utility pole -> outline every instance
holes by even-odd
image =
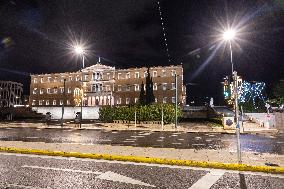
[[[239,116],[238,99],[238,79],[237,72],[235,71],[233,72],[234,82],[234,90],[235,96],[234,94],[235,98],[235,115],[236,127],[237,143],[237,151],[238,159],[238,163],[239,163],[243,162],[241,160],[240,137],[240,131]]]
[[[63,127],[63,123],[64,113],[64,103],[66,98],[65,97],[65,93],[66,95],[65,91],[66,79],[64,79],[64,83],[63,96],[62,110],[61,124],[61,127]]]
[[[81,105],[80,109],[81,107],[80,114],[80,129],[82,125],[83,115],[82,117],[83,107],[83,94],[84,96],[83,87],[83,76],[84,76],[82,73],[81,87],[81,95],[80,93],[81,97],[81,102],[80,107]]]
[[[164,116],[163,107],[163,103],[162,105],[161,114],[161,118],[162,130],[164,130]]]
[[[178,97],[177,92],[177,75],[175,72],[175,129],[177,129],[177,101],[178,103],[177,99],[177,95]]]

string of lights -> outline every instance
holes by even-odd
[[[163,32],[163,34],[165,46],[166,51],[169,63],[171,63],[171,59],[168,46],[166,33],[165,28],[164,20],[163,17],[161,9],[160,3],[161,2],[157,1],[158,8],[160,19]]]
[[[257,109],[258,109],[258,106],[256,104],[256,100],[259,99],[265,102],[265,97],[263,93],[264,92],[265,84],[264,82],[259,82],[252,84],[248,82],[244,81],[241,86],[239,86],[238,90],[239,100],[238,98],[239,102],[240,102],[244,103],[249,101],[252,100],[254,108]]]

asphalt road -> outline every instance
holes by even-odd
[[[284,188],[284,175],[275,175],[260,173],[237,172],[232,171],[197,168],[160,165],[100,160],[82,159],[44,156],[17,154],[0,153],[0,188],[23,189],[51,189],[68,188],[81,189],[96,188],[100,189],[107,188],[131,189],[132,188],[172,188],[177,189],[181,188],[192,189],[210,189],[225,188],[258,189],[266,188],[277,189]]]
[[[0,140],[7,141],[43,142],[50,143],[70,143],[93,144],[102,144],[126,146],[150,147],[174,148],[179,149],[228,149],[236,147],[236,136],[233,134],[209,133],[195,133],[173,132],[128,131],[89,130],[65,129],[50,129],[28,128],[0,128]],[[241,147],[243,151],[250,151],[260,153],[269,153],[284,154],[284,134],[264,135],[242,134],[240,138],[241,140]]]

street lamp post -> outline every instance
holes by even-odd
[[[230,54],[230,58],[232,69],[233,84],[234,98],[234,107],[235,117],[236,127],[237,145],[237,149],[238,163],[242,163],[241,159],[240,134],[239,116],[238,103],[238,84],[237,80],[238,80],[236,71],[234,71],[233,56],[232,45],[232,41],[235,37],[236,33],[237,32],[232,29],[227,29],[223,34],[223,40],[227,41],[229,42]]]

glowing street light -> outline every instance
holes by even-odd
[[[227,29],[229,30],[224,31],[223,35],[223,39],[226,41],[229,41],[234,39],[236,35],[236,31],[232,29]]]
[[[84,53],[84,49],[80,46],[75,46],[74,49],[76,54],[83,55]]]

